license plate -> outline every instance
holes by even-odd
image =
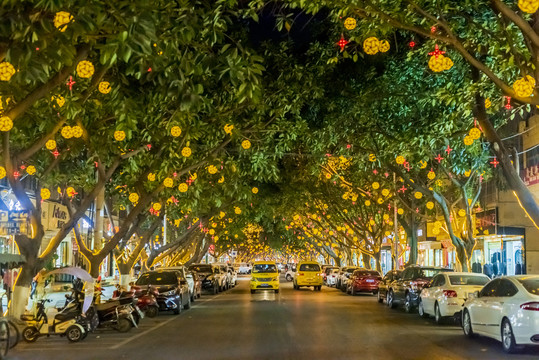
[[[371,283],[375,282],[374,281],[373,279],[367,279],[366,282]]]

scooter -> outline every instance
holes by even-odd
[[[131,290],[136,300],[136,304],[141,311],[148,317],[151,318],[156,317],[159,313],[159,308],[157,300],[158,291],[150,285],[146,289],[142,289],[137,286],[132,286]]]
[[[49,315],[45,309],[45,303],[52,301],[47,299],[37,300],[37,313],[34,315],[22,315],[21,320],[26,321],[27,325],[22,332],[23,339],[28,342],[34,342],[40,337],[54,335],[66,336],[70,342],[77,342],[85,338],[88,333],[86,321],[83,317],[79,301],[74,300],[69,302],[61,311],[52,316],[51,312],[56,312],[57,310],[53,308],[49,309]]]
[[[145,315],[140,311],[136,305],[132,305],[134,301],[133,297],[122,297],[117,299],[108,301],[100,304],[95,304],[88,310],[88,314],[87,316],[91,318],[97,315],[99,323],[96,327],[92,328],[92,331],[96,329],[106,329],[111,328],[121,332],[126,332],[130,331],[132,327],[138,327],[138,323]]]

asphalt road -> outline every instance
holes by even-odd
[[[198,300],[190,310],[183,311],[180,315],[163,314],[153,319],[145,318],[139,327],[126,334],[111,332],[91,334],[82,343],[70,344],[65,337],[40,338],[33,344],[22,343],[10,352],[8,359],[14,360],[33,359],[55,360],[152,359],[243,359],[247,360],[276,359],[310,360],[317,359],[396,359],[400,360],[467,359],[539,359],[539,348],[526,348],[521,354],[509,356],[503,353],[500,343],[486,338],[466,339],[459,327],[450,325],[438,326],[431,320],[380,305],[372,295],[350,296],[332,288],[324,287],[321,292],[315,292],[310,289],[292,290],[291,283],[282,280],[282,291],[278,294],[268,292],[251,295],[248,289],[248,278],[241,278],[235,289],[216,295],[207,295]]]

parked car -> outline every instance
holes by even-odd
[[[195,283],[193,278],[189,271],[185,266],[181,265],[176,265],[178,266],[163,267],[156,269],[159,270],[174,270],[180,272],[181,276],[185,279],[186,279],[189,289],[191,301],[195,301]]]
[[[379,303],[383,303],[383,301],[387,298],[387,294],[391,284],[392,283],[400,278],[402,271],[400,270],[389,270],[385,275],[379,283],[378,285],[378,289],[377,298]]]
[[[194,264],[189,266],[189,270],[196,272],[200,279],[202,283],[202,289],[210,292],[214,294],[218,293],[220,288],[220,280],[221,276],[220,271],[218,267],[211,264]]]
[[[250,268],[249,264],[245,263],[234,263],[233,266],[237,274],[249,274],[250,272]]]
[[[378,292],[378,285],[382,277],[378,271],[372,270],[363,269],[359,269],[354,271],[348,283],[347,289],[347,293],[354,295],[360,292],[369,292],[375,294]]]
[[[251,294],[254,294],[258,290],[272,290],[276,293],[280,292],[279,291],[279,273],[275,262],[262,261],[258,261],[253,263],[251,274],[250,289]]]
[[[320,291],[323,283],[323,277],[321,271],[320,265],[316,262],[310,261],[303,261],[298,263],[297,270],[294,277],[293,281],[293,285],[294,289],[299,290],[303,286],[313,286],[313,289]]]
[[[481,291],[475,293],[465,302],[462,317],[462,325],[464,334],[470,337],[476,334],[487,336],[502,342],[503,350],[508,353],[512,353],[516,351],[519,345],[539,345],[539,275],[517,275],[497,278],[486,284]]]
[[[333,268],[326,278],[326,285],[332,287],[336,285],[337,278],[340,271],[340,268]]]
[[[235,287],[237,282],[237,274],[233,266],[231,265],[227,265],[227,269],[229,277],[229,284],[231,287]]]
[[[150,285],[158,291],[157,300],[159,307],[159,311],[173,311],[175,315],[180,313],[182,309],[189,309],[191,305],[190,293],[186,279],[182,276],[180,272],[173,270],[158,270],[144,273],[139,277],[135,284],[143,289],[147,288]]]
[[[202,281],[200,276],[194,271],[189,271],[188,276],[190,275],[193,278],[194,282],[194,297],[196,298],[200,298],[202,294]]]
[[[342,267],[337,278],[336,287],[337,288],[344,292],[346,289],[349,278],[354,271],[360,267],[352,266],[344,266],[346,267]]]
[[[332,266],[331,265],[323,267],[322,266],[323,278],[324,284],[327,285],[327,278],[330,273],[335,269],[339,269],[340,268],[336,266]]]
[[[440,323],[449,317],[457,316],[460,319],[462,308],[469,294],[473,293],[482,289],[484,285],[490,281],[489,277],[483,274],[463,272],[456,272],[454,273],[440,273],[433,277],[430,283],[425,286],[420,294],[418,309],[420,316],[434,316],[436,323]]]
[[[441,272],[453,272],[453,270],[439,267],[424,267],[416,265],[412,265],[404,269],[400,278],[392,283],[388,291],[386,303],[391,309],[402,303],[406,312],[412,312],[417,306],[419,302],[419,295],[424,286],[430,282],[435,275]]]
[[[220,272],[220,291],[224,291],[229,289],[231,287],[230,285],[232,280],[232,276],[231,275],[228,271],[228,267],[226,264],[218,263],[214,265],[217,266]]]
[[[288,269],[285,274],[285,279],[288,281],[293,281],[293,279],[295,275],[296,271],[296,267],[294,266],[289,266]]]

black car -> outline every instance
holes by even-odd
[[[453,272],[453,270],[439,267],[433,267],[412,265],[406,268],[403,271],[400,278],[393,282],[389,287],[386,302],[389,308],[393,308],[402,303],[406,312],[411,312],[418,306],[419,300],[419,295],[424,286],[429,283],[433,276],[441,272]]]
[[[388,272],[387,272],[380,282],[379,281],[379,285],[377,297],[379,303],[383,303],[383,302],[387,297],[388,290],[390,286],[392,283],[400,278],[402,271],[400,270],[392,270]]]
[[[170,270],[163,270],[159,271],[150,271],[142,274],[136,282],[136,285],[145,288],[150,285],[158,291],[157,300],[160,311],[173,311],[175,315],[180,313],[182,309],[189,309],[191,305],[191,300],[187,281],[178,271]]]
[[[218,294],[220,287],[219,282],[220,270],[218,267],[210,264],[194,264],[189,266],[189,270],[195,272],[201,280],[202,286],[202,290],[208,291],[214,294]]]

